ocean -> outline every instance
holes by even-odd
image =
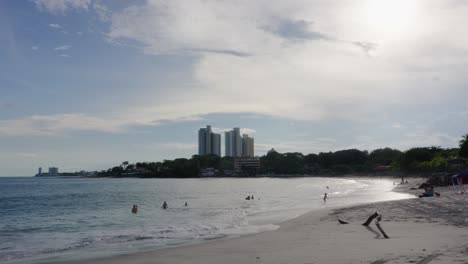
[[[175,179],[91,178],[60,178],[0,177],[0,263],[38,263],[109,256],[201,242],[209,240],[276,229],[279,223],[310,211],[325,208],[379,201],[410,198],[407,194],[392,192],[393,181],[383,179],[306,177],[302,178],[221,178]],[[131,214],[132,204],[138,205],[138,214]],[[169,205],[167,210],[160,208],[164,200]],[[324,193],[328,194],[327,203],[322,202]],[[252,194],[254,199],[246,200]]]

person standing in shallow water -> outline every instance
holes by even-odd
[[[167,203],[165,200],[162,206],[163,209],[167,209],[168,207]]]
[[[323,199],[324,203],[326,203],[327,197],[327,193],[324,193]]]

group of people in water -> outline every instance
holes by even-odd
[[[132,207],[131,211],[134,215],[135,214],[138,212],[138,206],[134,204]],[[168,205],[166,201],[164,201],[161,207],[163,209],[168,209]],[[188,205],[188,204],[186,201],[184,205],[186,208]]]
[[[134,204],[132,207],[131,211],[134,215],[135,214],[138,212],[138,206]],[[163,209],[168,209],[168,205],[166,201],[164,201],[161,207]],[[323,200],[325,204],[328,198],[328,194],[326,193],[324,193]],[[245,200],[254,200],[254,195],[250,195],[246,197]],[[188,205],[188,203],[186,201],[184,205],[186,208]],[[328,185],[326,188],[329,189]]]

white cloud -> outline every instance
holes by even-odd
[[[19,119],[5,120],[0,121],[0,136],[30,136],[28,135],[45,136],[58,135],[68,131],[83,131],[90,130],[114,133],[123,132],[123,124],[118,121],[93,117],[83,114],[76,114],[41,115],[35,115]]]
[[[265,153],[273,148],[277,151],[281,153],[290,152],[300,152],[304,154],[324,152],[332,151],[342,149],[334,138],[315,138],[308,140],[286,140],[276,141],[273,143],[262,143],[261,139],[258,140],[259,143],[255,143],[255,152],[260,155]]]
[[[63,50],[67,50],[71,48],[71,45],[62,45],[64,46],[59,46],[55,48],[53,49],[57,51]]]
[[[73,56],[66,54],[60,54],[61,57],[67,58],[71,58]]]
[[[19,157],[28,158],[33,158],[37,157],[37,154],[36,153],[22,152],[20,153],[16,153],[15,155]]]
[[[99,2],[95,2],[93,5],[93,8],[100,20],[107,22],[110,20],[112,13],[110,9],[105,5]]]
[[[39,50],[39,47],[37,46],[32,46],[31,49],[35,51]]]
[[[392,127],[397,129],[401,129],[403,126],[401,123],[397,122],[396,122],[392,124]]]
[[[468,52],[458,48],[462,55],[451,54],[452,48],[468,41],[464,34],[453,35],[443,28],[457,28],[461,21],[457,19],[447,19],[448,26],[436,26],[428,18],[438,14],[437,3],[432,1],[420,7],[417,15],[408,14],[404,19],[415,19],[412,25],[395,31],[390,22],[374,21],[381,24],[381,31],[375,30],[365,16],[361,16],[367,2],[308,1],[304,0],[280,1],[169,1],[148,0],[143,5],[134,5],[112,15],[108,37],[116,41],[136,41],[142,44],[144,52],[148,54],[197,54],[190,81],[197,83],[197,87],[182,92],[174,91],[171,95],[180,99],[178,103],[160,101],[157,108],[180,113],[187,111],[197,115],[213,112],[222,113],[254,113],[300,120],[316,120],[334,118],[357,120],[369,117],[369,113],[378,111],[391,104],[412,104],[415,98],[428,104],[438,102],[456,88],[454,84],[467,81],[460,67],[455,70],[442,65],[468,65]],[[452,84],[428,82],[434,75],[445,76]],[[275,30],[267,30],[276,24],[289,21],[287,26],[274,26]],[[302,27],[292,32],[280,32],[295,26]],[[445,16],[460,18],[446,11]],[[190,98],[204,98],[202,103]],[[463,11],[448,9],[459,14]]]
[[[256,130],[251,128],[240,128],[240,131],[241,135],[243,134],[247,134],[250,135],[256,133]],[[224,134],[224,132],[230,131],[234,129],[232,128],[224,128],[212,127],[213,132],[215,133],[219,133]]]
[[[240,133],[242,134],[246,134],[251,135],[257,132],[255,131],[257,130],[250,128],[240,128]]]
[[[161,148],[171,150],[175,150],[173,149],[180,150],[187,150],[194,151],[197,149],[197,145],[192,143],[181,143],[173,142],[169,142],[167,143],[163,143],[158,145],[158,148]]]
[[[87,10],[91,3],[91,0],[32,0],[36,5],[37,8],[42,11],[46,11],[55,14],[63,14],[67,11],[72,9],[83,10]]]
[[[160,114],[146,115],[144,111],[139,112],[126,111],[117,113],[113,115],[93,116],[81,113],[72,113],[48,115],[34,115],[21,118],[6,120],[0,120],[0,136],[49,136],[66,135],[67,133],[79,131],[94,131],[108,133],[126,133],[129,127],[134,126],[156,126],[168,122],[188,122],[201,120],[197,116],[178,115],[180,116]]]
[[[60,29],[64,27],[59,24],[49,24],[49,28],[50,27],[58,29]]]
[[[468,7],[461,5],[456,8],[436,1],[417,1],[418,7],[415,13],[400,14],[393,9],[383,17],[373,17],[374,21],[369,21],[364,10],[369,1],[314,1],[302,0],[280,1],[217,1],[205,0],[183,1],[166,1],[148,0],[139,5],[135,4],[112,14],[106,6],[104,21],[111,23],[106,37],[117,42],[137,42],[146,54],[190,54],[194,61],[189,75],[171,90],[164,89],[164,96],[155,96],[150,105],[141,105],[128,111],[125,115],[146,124],[152,121],[177,119],[188,115],[197,116],[212,113],[249,113],[300,120],[359,120],[378,119],[389,109],[397,108],[401,105],[426,104],[437,104],[468,94],[463,88],[467,80],[464,68],[468,63],[468,38],[462,27]],[[394,28],[401,22],[411,19],[406,27]],[[123,118],[123,124],[135,123],[129,118]],[[443,23],[435,23],[433,17],[439,17]],[[385,5],[402,2],[397,0]],[[380,25],[380,30],[376,30],[375,25]],[[94,9],[102,8],[92,4]],[[369,50],[370,55],[361,49]],[[159,93],[159,89],[151,89]]]

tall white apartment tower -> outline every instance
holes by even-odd
[[[210,125],[206,125],[208,126],[205,128],[200,128],[198,134],[198,154],[201,155],[205,155],[214,154],[220,156],[221,152],[221,138],[220,134],[213,133]]]
[[[214,154],[218,156],[221,156],[221,134],[211,133],[211,154]]]
[[[230,157],[234,156],[233,155],[232,146],[232,131],[226,131],[225,134],[225,156]]]
[[[240,128],[234,128],[233,131],[233,156],[236,157],[241,157],[242,155],[242,140],[240,132]]]
[[[233,128],[233,130],[225,132],[225,156],[234,157],[241,157],[242,155],[242,139],[240,133],[240,128]]]

